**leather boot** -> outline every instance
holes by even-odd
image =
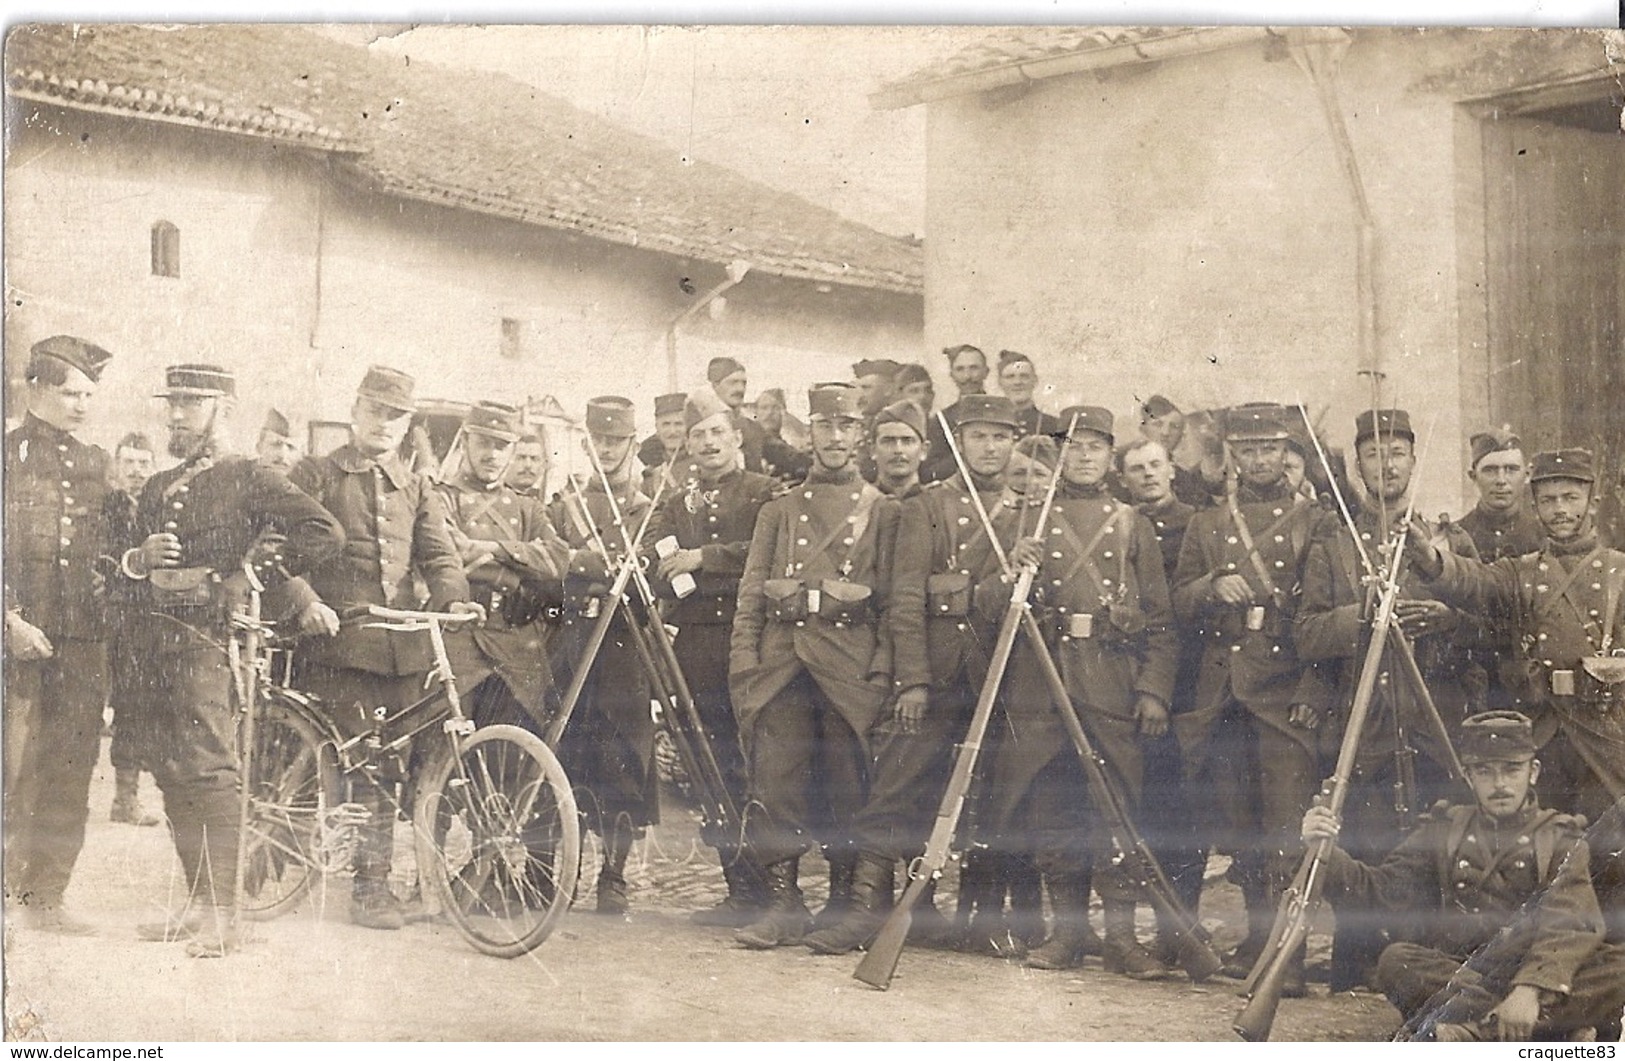
[[[1043,879],[1039,868],[1028,856],[1020,854],[1007,854],[1004,859],[1004,885],[1009,896],[1010,912],[1008,919],[1010,934],[1020,951],[1024,952],[1040,945],[1046,939],[1043,911]],[[1094,932],[1084,922],[1088,935],[1092,937]]]
[[[625,916],[629,910],[625,867],[633,841],[633,829],[618,825],[604,841],[604,858],[596,888],[596,913],[614,916]]]
[[[398,899],[389,888],[388,879],[392,868],[394,813],[381,789],[367,783],[354,793],[356,801],[370,812],[367,821],[358,827],[358,842],[354,856],[354,876],[350,914],[353,923],[362,927],[383,930],[398,930],[405,926],[405,916]]]
[[[761,888],[756,885],[753,868],[742,860],[746,857],[741,851],[720,852],[723,875],[728,888],[728,895],[716,906],[693,912],[690,916],[690,922],[695,925],[713,927],[741,928],[755,921],[765,909],[766,901]]]
[[[205,905],[199,908],[200,915],[196,930],[187,943],[186,952],[190,957],[199,958],[222,957],[237,949],[239,943],[236,924],[236,910],[230,906]]]
[[[1108,898],[1104,900],[1105,948],[1104,963],[1105,971],[1121,974],[1131,979],[1146,981],[1171,979],[1174,975],[1172,970],[1154,957],[1138,941],[1135,929],[1135,903],[1130,900]]]
[[[853,885],[855,869],[859,858],[858,852],[830,850],[826,855],[829,875],[829,890],[827,903],[815,916],[810,931],[818,932],[842,921],[853,906]]]
[[[120,768],[115,770],[115,796],[110,809],[109,821],[146,827],[154,827],[161,823],[161,817],[144,809],[139,802],[139,770],[131,768]]]
[[[1039,969],[1060,970],[1076,968],[1082,963],[1088,923],[1088,885],[1086,876],[1082,871],[1056,871],[1044,873],[1044,880],[1048,887],[1053,913],[1053,925],[1049,939],[1026,955],[1026,966]]]
[[[1304,998],[1308,995],[1305,972],[1306,955],[1307,945],[1305,940],[1293,954],[1288,963],[1282,983],[1281,997],[1297,999]]]
[[[1236,881],[1242,892],[1247,918],[1247,933],[1235,949],[1225,956],[1219,975],[1229,978],[1246,980],[1267,943],[1271,932],[1276,911],[1266,882],[1260,875],[1244,872],[1236,874]]]
[[[868,945],[879,931],[894,901],[895,873],[893,860],[865,854],[855,862],[851,886],[851,899],[846,913],[836,922],[807,935],[803,941],[808,948],[816,953],[834,955],[845,954]]]
[[[998,954],[996,944],[1005,933],[1002,888],[995,871],[997,854],[985,849],[971,849],[965,853],[961,862],[955,921],[955,947],[968,953]]]
[[[768,949],[799,942],[803,937],[810,921],[810,914],[804,902],[798,883],[799,856],[770,864],[762,867],[770,899],[760,917],[735,933],[735,940],[749,949]]]
[[[955,938],[955,926],[935,904],[936,879],[927,882],[914,909],[907,938],[910,943],[926,947],[951,947]]]

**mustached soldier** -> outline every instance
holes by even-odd
[[[1196,631],[1204,646],[1193,707],[1175,720],[1188,787],[1216,794],[1207,805],[1224,814],[1228,834],[1218,842],[1234,854],[1230,876],[1242,889],[1248,916],[1247,936],[1227,961],[1223,974],[1244,979],[1268,939],[1281,889],[1284,852],[1296,848],[1298,820],[1321,779],[1319,733],[1305,724],[1308,710],[1293,706],[1301,669],[1292,636],[1304,562],[1320,511],[1292,489],[1285,472],[1292,412],[1275,403],[1249,403],[1226,410],[1222,423],[1225,438],[1240,480],[1225,504],[1195,512],[1186,531],[1173,586],[1173,604],[1180,622]],[[1283,994],[1302,997],[1301,966],[1294,966]]]
[[[867,782],[868,736],[890,692],[892,653],[883,629],[899,505],[860,478],[853,459],[860,440],[862,413],[855,387],[826,383],[808,392],[814,464],[802,486],[761,507],[747,557],[730,646],[730,683],[746,752],[752,803],[761,805],[749,839],[771,893],[763,916],[735,934],[744,946],[765,949],[801,940],[809,917],[798,883],[799,859],[816,842],[823,842],[830,857],[856,857],[850,825],[863,800]]]
[[[852,822],[859,857],[854,874],[852,909],[836,923],[806,936],[805,944],[817,953],[840,954],[865,945],[878,930],[894,897],[896,864],[921,854],[949,774],[954,746],[968,725],[986,669],[986,649],[1009,591],[1000,594],[1002,568],[973,502],[973,489],[992,518],[1004,525],[1003,548],[1014,539],[1015,508],[1000,504],[1005,492],[1003,473],[1011,458],[1018,427],[1013,406],[1007,398],[971,395],[960,401],[956,433],[971,479],[958,474],[924,488],[902,505],[894,561],[890,617],[897,694],[890,718],[876,726],[873,776],[869,797]],[[915,918],[925,932],[945,936],[945,920],[923,901]],[[992,614],[973,607],[979,585],[991,588]]]
[[[1160,549],[1149,521],[1111,496],[1106,480],[1113,463],[1113,418],[1103,407],[1081,406],[1064,410],[1059,421],[1075,425],[1061,460],[1061,479],[1042,539],[1024,538],[1010,554],[1014,564],[1036,566],[1043,624],[1068,694],[1130,815],[1137,815],[1144,769],[1140,740],[1161,737],[1167,730],[1178,651]],[[1028,966],[1062,970],[1079,965],[1087,938],[1088,896],[1093,882],[1104,902],[1105,968],[1138,979],[1161,978],[1169,972],[1136,941],[1133,922],[1139,887],[1111,858],[1110,832],[1099,807],[1092,808],[1084,773],[1030,645],[1022,641],[1010,665],[1007,708],[1013,738],[1002,743],[994,764],[995,818],[1003,831],[1025,837],[1043,876],[1055,918],[1049,940],[1028,955]]]
[[[603,862],[597,880],[597,912],[622,917],[629,908],[625,867],[634,841],[659,818],[654,725],[647,677],[627,632],[627,616],[618,613],[609,627],[560,745],[560,757],[571,778],[588,827],[603,840]],[[651,502],[637,488],[632,476],[636,432],[634,406],[623,396],[602,396],[588,401],[585,412],[586,440],[615,493],[613,503],[595,469],[579,491],[571,486],[548,510],[554,526],[570,549],[560,630],[552,657],[554,681],[561,690],[569,685],[602,607],[626,547],[616,521],[617,506],[630,538],[641,524]],[[595,528],[608,554],[608,563],[598,551]]]

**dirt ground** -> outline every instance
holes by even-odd
[[[816,957],[801,947],[756,953],[734,946],[728,931],[692,927],[685,914],[722,895],[721,877],[683,808],[674,804],[634,854],[634,913],[625,921],[572,910],[553,937],[527,957],[505,961],[475,953],[449,926],[418,922],[399,932],[368,931],[347,923],[348,881],[335,878],[300,910],[272,922],[250,925],[242,951],[222,960],[189,960],[180,945],[138,942],[132,926],[160,912],[173,884],[172,856],[165,830],[108,823],[112,776],[104,761],[95,783],[87,844],[68,898],[74,910],[101,930],[94,938],[57,937],[5,926],[6,1038],[69,1041],[328,1040],[1235,1040],[1229,1025],[1240,1003],[1232,980],[1138,984],[1103,972],[1097,960],[1067,974],[1030,970],[1015,962],[921,949],[906,951],[890,991],[878,992],[851,978],[858,957]],[[1274,1030],[1276,1040],[1386,1040],[1398,1024],[1396,1012],[1369,993],[1328,997],[1324,985],[1312,985],[1310,999],[1284,1001]],[[1216,881],[1204,899],[1204,920],[1222,945],[1235,941],[1239,899],[1233,887]],[[822,862],[808,859],[802,873],[812,899],[821,889]],[[158,797],[144,778],[143,798],[155,807]]]

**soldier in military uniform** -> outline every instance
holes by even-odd
[[[1284,472],[1291,413],[1275,403],[1250,403],[1225,410],[1222,431],[1238,471],[1238,483],[1224,504],[1194,513],[1188,527],[1174,578],[1173,603],[1178,619],[1203,646],[1193,708],[1174,719],[1188,790],[1213,794],[1203,805],[1225,816],[1220,846],[1233,854],[1231,877],[1242,889],[1248,915],[1248,934],[1226,963],[1225,974],[1244,978],[1268,938],[1281,886],[1282,851],[1296,848],[1298,820],[1322,777],[1319,738],[1308,709],[1294,704],[1300,669],[1292,634],[1304,563],[1320,509],[1292,491]],[[1293,975],[1286,984],[1289,996],[1302,994],[1302,979]],[[1203,823],[1202,828],[1217,831],[1218,823]]]
[[[107,548],[108,460],[104,451],[73,437],[89,415],[91,402],[110,353],[86,340],[60,334],[33,345],[27,371],[28,411],[21,425],[5,435],[5,648],[4,668],[5,826],[5,883],[9,912],[31,928],[86,936],[95,930],[63,909],[63,896],[84,840],[90,781],[98,754],[106,689],[105,612],[96,592],[96,560]]]
[[[757,421],[765,432],[763,447],[764,473],[784,484],[793,485],[804,479],[811,462],[810,454],[799,448],[784,436],[786,411],[784,391],[780,388],[766,388],[759,392],[756,401]]]
[[[522,425],[521,433],[503,480],[518,496],[546,501],[545,491],[549,462],[546,432],[540,424]]]
[[[1393,614],[1408,641],[1441,718],[1432,722],[1418,692],[1410,686],[1393,647],[1385,647],[1382,671],[1360,743],[1344,811],[1343,844],[1353,857],[1376,862],[1397,844],[1421,811],[1445,795],[1450,781],[1450,753],[1442,732],[1443,720],[1465,717],[1471,664],[1464,618],[1407,572]],[[1369,582],[1361,550],[1379,570],[1391,548],[1391,523],[1385,526],[1382,515],[1405,512],[1415,467],[1414,435],[1408,413],[1401,409],[1363,410],[1356,419],[1354,445],[1357,470],[1369,501],[1352,515],[1361,540],[1357,544],[1339,515],[1325,514],[1312,537],[1294,629],[1298,657],[1308,665],[1296,697],[1312,729],[1323,729],[1328,748],[1339,738],[1344,716],[1352,702],[1380,586]],[[1345,918],[1338,921],[1332,957],[1331,987],[1339,993],[1364,983],[1382,947],[1381,924]],[[1473,544],[1462,531],[1448,528],[1417,527],[1456,554],[1473,555]]]
[[[1013,350],[1000,350],[998,376],[1001,391],[1012,400],[1024,435],[1058,435],[1064,433],[1065,425],[1054,416],[1040,410],[1034,402],[1038,381],[1035,366],[1028,355]]]
[[[1441,598],[1470,610],[1510,615],[1528,673],[1528,699],[1535,716],[1535,732],[1549,780],[1544,788],[1553,807],[1595,819],[1625,794],[1625,671],[1616,652],[1625,648],[1625,554],[1600,543],[1594,524],[1596,505],[1593,457],[1586,449],[1569,449],[1536,454],[1530,478],[1535,510],[1547,537],[1540,551],[1487,564],[1443,550],[1414,533],[1408,541],[1414,565]]]
[[[1149,521],[1111,496],[1106,485],[1114,442],[1112,413],[1097,406],[1077,406],[1060,414],[1074,432],[1061,457],[1061,481],[1042,538],[1024,537],[1010,553],[1013,564],[1037,566],[1038,613],[1072,702],[1130,816],[1138,816],[1143,775],[1141,740],[1158,738],[1167,731],[1178,652],[1161,554]],[[993,764],[994,826],[1032,850],[1050,898],[1054,922],[1049,940],[1026,956],[1028,966],[1050,969],[1074,968],[1083,958],[1091,883],[1101,891],[1104,907],[1106,969],[1140,979],[1160,978],[1169,972],[1136,941],[1133,926],[1138,887],[1110,858],[1110,833],[1099,806],[1092,807],[1085,776],[1030,644],[1021,642],[1009,665],[1006,711],[1012,733],[1000,746]],[[1034,491],[1027,503],[1043,503]]]
[[[1187,909],[1197,911],[1207,858],[1205,839],[1193,825],[1196,807],[1205,800],[1205,793],[1184,790],[1179,744],[1172,727],[1161,737],[1145,742],[1144,820],[1147,842]],[[1185,532],[1196,509],[1174,494],[1175,466],[1164,443],[1145,436],[1122,447],[1118,457],[1121,482],[1136,510],[1150,522],[1161,552],[1164,575],[1172,585]],[[1179,662],[1169,711],[1176,717],[1192,708],[1202,647],[1177,624]],[[1177,935],[1159,907],[1156,957],[1166,965],[1173,964],[1177,955]]]
[[[883,635],[899,504],[862,481],[852,461],[863,419],[855,387],[826,383],[808,392],[815,465],[802,486],[762,507],[747,556],[730,647],[730,683],[746,753],[752,803],[760,806],[749,841],[771,892],[764,916],[735,935],[747,947],[768,948],[801,940],[809,919],[796,876],[801,854],[820,839],[831,856],[841,847],[852,851],[851,821],[864,801],[868,760],[867,738],[891,691],[890,643]],[[827,831],[819,837],[815,817],[822,808],[828,811]]]
[[[286,416],[276,409],[268,410],[258,435],[255,452],[260,464],[270,470],[286,475],[296,466],[300,458],[299,448],[292,436],[291,426]]]
[[[472,406],[462,423],[462,465],[437,487],[444,502],[450,533],[462,559],[473,600],[486,610],[486,622],[478,628],[449,631],[445,637],[453,669],[477,725],[512,724],[542,735],[546,715],[545,695],[551,681],[546,661],[551,629],[543,620],[548,606],[557,607],[567,547],[554,529],[540,500],[520,495],[502,480],[523,431],[520,409],[497,402],[479,402]]]
[[[767,434],[761,425],[743,414],[742,409],[748,386],[748,375],[745,366],[732,357],[713,357],[708,363],[707,378],[715,395],[732,410],[736,428],[741,432],[742,442],[741,452],[745,471],[764,472],[764,447]]]
[[[678,629],[672,646],[701,718],[706,737],[736,808],[746,807],[746,773],[737,720],[728,687],[729,642],[746,554],[760,509],[777,491],[777,482],[765,475],[739,469],[740,435],[727,408],[715,395],[701,391],[685,402],[685,446],[693,461],[690,474],[660,501],[642,545],[655,564],[653,586],[671,602],[664,606],[664,620]],[[717,907],[694,914],[696,924],[739,928],[758,917],[764,898],[742,860],[741,837],[707,837],[718,849],[729,894]],[[659,546],[668,539],[677,548]]]
[[[1441,1041],[1518,1040],[1559,1037],[1590,1028],[1616,1035],[1625,1001],[1625,946],[1603,943],[1603,919],[1590,880],[1590,855],[1577,819],[1540,806],[1534,790],[1541,771],[1531,722],[1519,713],[1498,711],[1474,715],[1462,724],[1458,747],[1477,804],[1453,806],[1427,820],[1379,865],[1356,860],[1334,845],[1326,863],[1325,894],[1336,907],[1420,915],[1421,938],[1388,945],[1377,964],[1377,983],[1419,1037]],[[1304,843],[1338,839],[1340,822],[1327,808],[1310,808],[1300,828]]]
[[[989,369],[985,353],[974,345],[961,344],[944,348],[942,352],[949,365],[950,377],[956,388],[956,400],[941,411],[951,425],[955,424],[962,402],[968,397],[985,393],[985,382]],[[922,481],[927,483],[946,479],[956,474],[956,467],[937,417],[928,414],[928,441],[930,448],[921,472]]]
[[[558,750],[589,828],[603,839],[603,863],[597,879],[597,910],[616,917],[628,911],[625,865],[634,841],[658,818],[658,788],[654,765],[655,732],[648,679],[627,633],[628,616],[619,613],[611,623]],[[552,663],[556,686],[566,688],[578,667],[589,665],[582,655],[626,547],[615,520],[617,504],[629,538],[637,533],[650,503],[632,481],[635,419],[633,403],[621,396],[602,396],[586,403],[587,441],[615,492],[614,506],[596,471],[579,491],[572,486],[549,510],[553,524],[571,550],[564,583],[564,605]],[[609,554],[599,554],[594,528]]]
[[[1478,558],[1487,563],[1540,551],[1545,539],[1543,528],[1530,507],[1528,480],[1529,469],[1520,438],[1506,429],[1471,436],[1469,474],[1480,496],[1474,508],[1456,524],[1472,538]],[[1482,671],[1485,685],[1478,705],[1487,709],[1506,709],[1523,705],[1524,681],[1512,615],[1497,612],[1483,617],[1476,630],[1476,639],[1470,652]]]
[[[891,714],[876,727],[872,782],[869,797],[853,819],[852,829],[858,851],[851,910],[838,922],[806,936],[805,944],[816,952],[839,954],[863,945],[878,931],[893,898],[896,862],[910,860],[922,851],[949,772],[954,746],[967,727],[986,670],[985,654],[1009,591],[1000,592],[1003,569],[974,505],[972,489],[990,515],[1005,526],[1001,549],[1014,541],[1015,508],[1004,504],[1003,473],[1010,460],[1018,428],[1013,407],[1007,398],[973,395],[961,401],[955,430],[971,479],[958,474],[922,489],[902,505],[893,565],[890,619],[896,695]],[[903,401],[882,413],[883,418],[894,409],[918,419],[918,409]],[[984,608],[973,607],[979,585],[993,590],[980,596]]]
[[[873,446],[877,469],[875,484],[883,493],[902,501],[917,494],[921,490],[920,468],[929,451],[924,411],[913,400],[903,399],[887,406],[876,415],[873,430]]]
[[[134,586],[149,673],[145,681],[155,732],[148,761],[160,789],[189,894],[188,907],[177,919],[137,928],[148,940],[190,938],[187,951],[194,956],[220,956],[235,947],[235,874],[241,814],[233,678],[222,643],[230,637],[229,616],[246,605],[250,580],[242,567],[266,536],[276,535],[278,563],[259,565],[257,577],[269,584],[285,572],[299,576],[340,553],[345,531],[328,511],[279,475],[227,450],[229,418],[235,397],[235,377],[216,365],[190,364],[168,368],[163,396],[169,406],[169,453],[181,463],[149,479],[138,502],[136,545],[123,552],[119,569]]]
[[[686,393],[677,392],[659,395],[654,401],[655,431],[640,443],[637,452],[638,461],[643,465],[643,478],[642,489],[646,496],[652,496],[658,485],[658,476],[668,463],[681,460],[684,455],[684,409],[687,399]],[[673,468],[674,482],[677,475],[677,469]],[[667,483],[668,489],[675,483]]]
[[[1209,482],[1199,469],[1190,469],[1174,462],[1174,456],[1183,440],[1185,432],[1185,416],[1171,400],[1160,394],[1155,394],[1142,404],[1140,430],[1143,438],[1161,444],[1171,465],[1173,474],[1172,492],[1179,501],[1195,508],[1208,507],[1215,502],[1215,486]]]
[[[114,713],[108,756],[115,772],[115,794],[109,812],[110,821],[146,827],[160,825],[161,817],[144,809],[139,798],[140,774],[145,768],[145,751],[150,742],[150,724],[143,707],[150,698],[141,691],[140,679],[144,668],[140,640],[135,629],[139,621],[117,578],[114,557],[100,557],[108,612],[108,702]],[[138,496],[155,469],[155,453],[151,439],[144,433],[132,432],[124,436],[115,447],[106,507],[108,526],[107,541],[123,543],[135,537]]]
[[[325,637],[309,639],[296,652],[298,685],[323,699],[341,729],[354,735],[365,731],[377,706],[398,712],[421,698],[433,658],[428,632],[379,629],[365,611],[367,605],[479,613],[447,524],[444,501],[427,475],[410,470],[400,450],[411,423],[415,379],[397,370],[376,364],[367,370],[351,407],[351,440],[326,456],[305,458],[288,478],[331,512],[343,526],[349,540],[341,553],[318,565],[306,576],[311,590],[329,610]],[[402,928],[405,914],[387,882],[393,863],[394,788],[405,779],[405,763],[397,763],[393,775],[358,781],[351,798],[371,812],[355,853],[351,919],[364,927],[391,930]]]

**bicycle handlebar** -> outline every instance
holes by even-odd
[[[458,613],[418,611],[394,609],[376,605],[368,605],[365,612],[372,616],[395,622],[437,622],[443,624],[455,624],[479,618],[479,614],[475,612]]]

